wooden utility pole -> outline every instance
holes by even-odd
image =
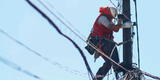
[[[123,64],[126,69],[132,69],[132,56],[133,52],[132,51],[132,41],[129,41],[129,42],[123,45]],[[123,21],[125,22],[130,20],[131,19],[130,4],[130,0],[123,0],[123,13],[126,17],[127,18]],[[131,40],[132,36],[131,28],[127,28],[123,29],[123,41]]]

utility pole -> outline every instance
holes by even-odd
[[[132,39],[132,33],[131,28],[126,28],[124,29],[123,30],[123,41],[131,40],[131,41],[130,41],[127,43],[123,45],[123,66],[127,69],[132,69],[132,54],[133,56],[132,47],[132,43],[134,42],[132,42],[131,37]],[[123,13],[127,18],[123,21],[125,22],[129,21],[131,19],[130,4],[130,0],[123,0]]]

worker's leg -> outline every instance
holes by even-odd
[[[97,80],[102,80],[108,72],[109,71],[111,67],[111,63],[107,58],[103,57],[103,58],[105,61],[102,67],[101,66],[96,74],[96,76]]]
[[[111,65],[112,65],[110,60],[103,56],[102,57],[105,61],[105,62],[102,67],[100,67],[96,75],[97,79],[98,80],[102,80],[106,74],[107,74],[111,67]],[[105,39],[101,39],[102,46],[101,44],[102,48],[102,50],[105,54],[109,56],[111,51],[111,46],[112,44],[110,42]]]
[[[116,47],[113,53],[112,58],[115,62],[119,63],[119,57],[117,49],[117,47]],[[118,72],[120,71],[117,70],[118,66],[113,63],[112,62],[113,66],[113,71],[114,69],[116,79],[120,78],[118,76]]]

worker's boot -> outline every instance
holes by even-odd
[[[104,77],[104,75],[96,75],[94,78],[94,80],[102,80]]]

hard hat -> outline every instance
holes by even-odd
[[[116,8],[112,7],[108,7],[110,8],[110,11],[113,17],[115,18],[116,17],[118,13]]]

